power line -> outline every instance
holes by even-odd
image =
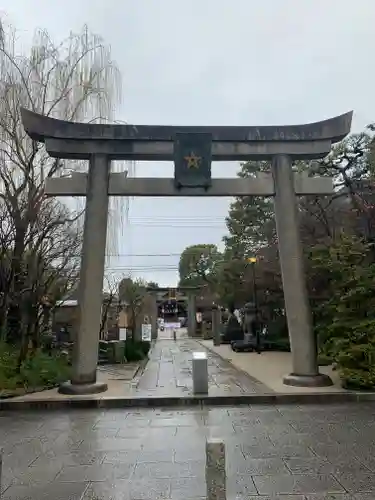
[[[156,221],[154,222],[163,221],[171,221],[169,220],[178,221],[200,221],[205,222],[210,221],[225,222],[227,217],[217,216],[197,216],[193,215],[185,216],[177,216],[171,213],[170,215],[160,216],[152,216],[154,215],[146,216],[134,216],[127,219],[129,221]]]
[[[129,271],[148,270],[171,270],[178,271],[178,266],[153,266],[152,265],[148,266],[108,266],[107,269],[119,271]]]
[[[221,229],[223,228],[223,224],[214,223],[208,224],[208,223],[204,225],[191,222],[191,224],[187,224],[167,223],[163,224],[145,223],[137,223],[133,224],[134,227],[160,228],[186,229],[192,228],[193,229],[201,228],[206,229],[216,228]]]
[[[178,275],[178,270],[166,269],[131,269],[121,270],[105,269],[106,274],[107,273],[119,275],[129,275],[139,275],[145,273],[152,275],[161,274],[169,274]]]
[[[173,257],[180,257],[181,253],[156,254],[139,254],[115,253],[113,254],[106,254],[106,257],[113,258],[119,258],[123,257],[134,258],[132,257],[139,258],[157,258],[162,257],[160,258]],[[161,265],[174,265],[172,264],[159,264]],[[76,254],[76,257],[78,257],[82,254]]]
[[[132,254],[122,253],[106,254],[106,257],[110,257],[117,258],[125,257],[134,258],[132,257],[139,258],[156,258],[163,257],[161,258],[168,257],[180,257],[182,252],[180,253],[160,254]],[[77,254],[74,256],[78,257],[82,254]]]
[[[174,256],[180,257],[181,253],[156,253],[152,254],[144,253],[140,254],[124,253],[118,253],[114,254],[106,254],[107,257],[176,257]]]
[[[226,228],[226,221],[224,217],[216,216],[215,217],[209,216],[184,216],[180,217],[172,215],[170,216],[160,216],[148,217],[144,216],[136,217],[131,217],[127,219],[127,226],[152,227],[160,228],[165,227],[172,228],[192,228],[201,227],[206,229],[214,227],[222,229]]]
[[[132,221],[137,222],[167,222],[171,221],[180,222],[192,222],[190,221],[198,222],[196,221],[205,222],[226,222],[227,216],[210,216],[194,215],[178,216],[173,213],[169,215],[157,216],[152,215],[148,216],[129,216],[127,221],[132,222]]]
[[[177,219],[219,219],[223,220],[228,216],[227,214],[223,215],[217,214],[197,214],[177,215],[174,211],[173,213],[167,214],[155,215],[157,214],[147,215],[139,215],[129,216],[129,218],[138,219],[168,219],[172,218]]]
[[[129,220],[167,220],[171,219],[184,220],[225,220],[228,216],[214,215],[215,216],[207,215],[193,215],[195,214],[189,215],[176,215],[175,212],[170,214],[164,215],[145,215],[129,216]]]
[[[169,274],[178,275],[178,269],[146,269],[148,268],[142,269],[118,269],[106,268],[104,272],[113,274],[122,275],[133,275],[145,273],[152,274],[150,275],[157,274]]]

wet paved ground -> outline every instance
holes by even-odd
[[[335,406],[261,406],[230,408],[195,409],[180,411],[158,410],[85,410],[62,412],[0,414],[0,441],[4,449],[3,482],[4,493],[3,500],[103,500],[155,499],[164,498],[183,500],[205,498],[204,458],[205,440],[209,436],[224,439],[227,452],[227,499],[274,500],[373,500],[375,496],[375,405],[354,404]]]
[[[200,343],[188,338],[181,338],[176,341],[158,339],[150,355],[150,359],[136,389],[137,396],[185,396],[192,393],[192,355],[194,351],[206,351],[208,358],[209,384],[209,394],[213,396],[218,395],[239,395],[243,394],[273,392],[268,388],[244,373],[239,371],[228,362],[212,352],[207,350]]]
[[[238,370],[230,363],[204,347],[199,342],[187,337],[186,329],[180,329],[177,341],[166,338],[157,340],[149,355],[149,360],[143,373],[131,380],[135,366],[127,367],[119,365],[113,366],[101,366],[99,372],[99,378],[108,382],[109,391],[98,396],[139,398],[158,397],[185,397],[192,394],[192,359],[194,351],[206,351],[208,356],[209,390],[209,396],[237,396],[258,393],[269,393],[274,391],[244,372]],[[58,394],[57,389],[40,392],[17,398],[25,400],[42,399],[65,399],[70,397]]]

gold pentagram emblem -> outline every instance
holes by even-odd
[[[200,167],[200,163],[202,158],[198,156],[192,151],[189,156],[185,156],[184,159],[187,163],[187,167],[188,169],[192,168],[196,168],[197,169]]]

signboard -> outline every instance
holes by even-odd
[[[119,328],[119,340],[126,340],[127,334],[127,329],[125,328]]]
[[[212,135],[209,133],[176,133],[174,144],[175,183],[178,189],[185,187],[195,188],[200,187],[207,189],[211,186],[211,181]]]
[[[142,324],[142,341],[150,341],[151,343],[152,337],[152,325],[150,324]]]

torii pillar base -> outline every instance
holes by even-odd
[[[325,374],[319,373],[315,375],[300,375],[292,373],[283,377],[283,382],[285,385],[299,387],[328,387],[333,385],[333,382],[329,376]]]
[[[97,382],[93,383],[85,384],[74,384],[70,382],[66,382],[61,384],[58,390],[59,393],[67,395],[87,395],[101,393],[107,391],[108,387],[106,383]]]

